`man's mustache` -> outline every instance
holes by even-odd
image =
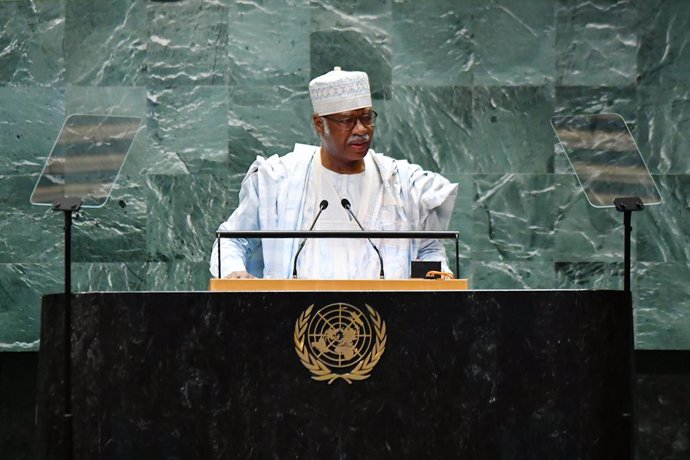
[[[356,134],[352,134],[348,139],[348,144],[353,143],[364,143],[369,141],[371,137],[367,134],[360,135]]]

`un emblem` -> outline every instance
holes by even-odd
[[[302,364],[313,374],[312,378],[318,381],[328,381],[329,384],[338,379],[342,379],[350,383],[368,378],[384,352],[386,341],[386,325],[377,312],[367,304],[368,315],[357,307],[346,303],[334,303],[313,311],[314,305],[309,306],[296,321],[294,333],[295,350]]]

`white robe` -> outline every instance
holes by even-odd
[[[246,230],[307,230],[318,210],[321,195],[330,195],[329,206],[320,217],[315,230],[354,230],[359,229],[340,205],[339,195],[347,191],[347,182],[361,180],[355,178],[345,179],[341,189],[325,182],[329,174],[321,171],[319,147],[296,144],[294,151],[284,156],[258,157],[249,170],[241,186],[239,206],[226,222],[219,227],[219,231]],[[352,209],[366,230],[397,231],[447,229],[457,192],[457,184],[453,184],[438,174],[424,171],[404,160],[395,160],[370,150],[365,159],[365,176],[362,180],[362,193],[358,198],[342,196],[352,202]],[[366,239],[350,240],[322,239],[308,242],[299,258],[298,273],[301,278],[377,279],[379,273],[379,258]],[[246,270],[259,278],[291,278],[294,256],[300,241],[289,239],[223,239],[221,249],[222,277],[233,271]],[[373,239],[383,256],[386,278],[409,278],[411,260],[441,260],[445,271],[449,269],[443,244],[436,240]],[[218,277],[217,240],[210,258],[210,272]]]

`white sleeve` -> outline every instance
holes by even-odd
[[[218,239],[215,240],[211,254],[210,263],[210,271],[212,275],[222,277],[234,271],[247,271],[248,259],[260,251],[260,239],[221,238],[221,274],[218,273]],[[219,226],[218,231],[249,230],[259,230],[259,204],[256,169],[252,168],[243,181],[240,192],[240,204],[228,219]]]
[[[457,194],[458,184],[452,183],[439,174],[422,170],[418,165],[409,165],[412,169],[409,177],[408,204],[409,217],[414,228],[418,230],[439,231],[447,230],[451,217]],[[430,239],[428,240],[421,240],[417,252],[417,258],[421,260],[441,260],[443,271],[450,271],[444,245],[440,240]]]
[[[423,170],[414,164],[414,169],[410,177],[410,187],[408,193],[413,221],[419,230],[446,230],[449,225],[457,194],[458,184],[452,183],[439,174]]]

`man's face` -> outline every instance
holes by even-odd
[[[334,171],[344,173],[361,172],[363,168],[363,160],[369,149],[373,139],[375,115],[371,107],[324,116],[315,115],[313,117],[315,128],[321,139],[322,147],[322,161],[325,167]]]

